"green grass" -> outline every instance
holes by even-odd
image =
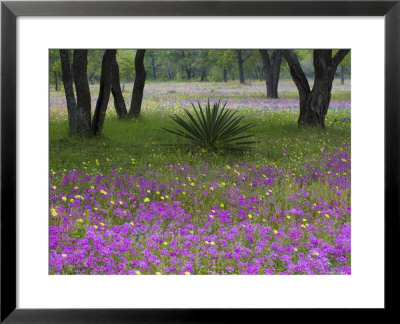
[[[111,166],[116,166],[128,172],[140,169],[145,164],[150,164],[156,168],[164,167],[166,163],[185,162],[195,167],[205,161],[218,168],[232,162],[239,161],[289,167],[298,168],[300,159],[311,157],[321,153],[322,149],[331,150],[350,141],[350,122],[340,122],[341,118],[350,116],[350,109],[329,109],[326,119],[326,129],[299,129],[297,125],[298,109],[261,111],[256,105],[271,102],[266,99],[265,82],[250,80],[248,84],[242,85],[235,83],[196,82],[184,83],[171,82],[163,83],[146,83],[142,112],[139,120],[119,120],[116,115],[111,98],[102,134],[95,137],[87,137],[69,136],[67,118],[63,92],[51,91],[51,97],[57,99],[51,108],[50,121],[50,169],[55,171],[66,169],[82,169],[90,172],[96,170],[109,174]],[[217,154],[187,147],[185,140],[163,130],[162,127],[176,130],[177,124],[168,117],[174,113],[183,114],[183,107],[190,108],[190,103],[199,100],[206,100],[209,96],[233,103],[233,107],[236,108],[236,100],[242,100],[239,114],[244,114],[243,123],[253,122],[256,126],[248,132],[257,143],[252,146],[252,150],[243,154],[227,153]],[[281,80],[279,96],[282,102],[290,106],[298,101],[298,95],[292,80]],[[349,101],[351,96],[349,84],[342,86],[335,80],[332,93],[332,101]],[[124,96],[129,103],[130,98],[131,83],[125,86]],[[97,96],[98,86],[91,86],[92,99]],[[288,152],[287,156],[282,154],[284,149]]]
[[[321,149],[331,150],[338,146],[350,141],[350,123],[334,122],[334,120],[349,115],[349,112],[341,111],[328,112],[326,129],[298,129],[297,124],[297,112],[271,112],[251,118],[245,118],[243,122],[252,121],[257,125],[249,131],[257,142],[251,151],[241,154],[229,153],[217,154],[189,148],[184,145],[185,141],[161,129],[163,127],[174,129],[177,125],[169,118],[167,113],[151,112],[143,112],[139,120],[119,120],[113,112],[107,116],[102,135],[97,137],[88,137],[68,136],[67,120],[58,119],[50,119],[50,166],[51,170],[73,169],[100,170],[106,173],[110,172],[110,166],[120,167],[129,172],[140,168],[145,164],[152,164],[155,168],[165,166],[166,163],[185,162],[195,167],[199,163],[204,160],[215,166],[222,166],[234,161],[241,161],[254,163],[271,164],[279,166],[295,163],[296,159],[320,154]],[[283,149],[289,152],[289,156],[283,155]]]

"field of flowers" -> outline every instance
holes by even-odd
[[[49,264],[49,274],[111,274],[156,275],[178,274],[187,275],[220,274],[351,274],[351,220],[350,85],[334,85],[326,130],[298,129],[296,123],[298,115],[298,102],[296,90],[292,83],[283,81],[279,90],[282,100],[266,100],[265,85],[259,82],[243,86],[231,83],[155,83],[146,85],[142,115],[138,121],[121,121],[116,118],[111,102],[102,136],[95,138],[72,138],[67,135],[67,121],[65,100],[62,92],[50,92]],[[173,128],[175,124],[167,117],[174,112],[179,113],[192,102],[209,98],[227,100],[229,107],[237,109],[256,125],[252,131],[257,142],[252,151],[241,154],[220,154],[185,147],[172,135],[163,131],[161,127]],[[97,90],[94,86],[92,96],[94,106]],[[124,94],[129,103],[129,86]]]

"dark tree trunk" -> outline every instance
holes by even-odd
[[[269,55],[268,50],[264,49],[260,49],[259,52],[263,62],[263,69],[265,77],[266,82],[267,94],[267,98],[276,99],[278,98],[278,86],[280,73],[280,69],[282,57],[282,53],[281,50],[274,50],[272,54],[270,59]]]
[[[95,73],[96,72],[92,72],[89,76],[89,78],[88,76],[89,82],[90,84],[94,84],[94,80],[93,80]]]
[[[77,98],[77,112],[76,116],[77,124],[76,133],[79,135],[90,135],[91,131],[91,99],[89,86],[87,72],[87,50],[74,50],[73,65],[73,72]]]
[[[237,59],[239,72],[239,79],[241,84],[244,84],[245,82],[243,67],[244,60],[243,59],[241,50],[236,50]]]
[[[146,77],[146,72],[144,67],[144,63],[145,49],[140,49],[136,51],[135,62],[135,68],[136,72],[133,90],[132,93],[131,108],[130,106],[129,117],[139,117],[141,109],[142,100]]]
[[[341,67],[341,84],[344,85],[345,77],[345,72],[343,64]]]
[[[272,70],[272,88],[273,86],[272,92],[275,97],[275,94],[277,99],[278,97],[278,87],[280,75],[280,71],[282,59],[282,51],[280,50],[274,50],[271,56]]]
[[[122,93],[120,85],[119,68],[116,57],[115,55],[112,64],[112,82],[111,91],[114,98],[114,104],[117,114],[119,118],[123,118],[127,117],[127,110],[124,98],[122,94]]]
[[[76,134],[76,112],[77,108],[75,96],[73,86],[73,77],[71,69],[69,51],[67,50],[59,50],[60,54],[62,73],[62,79],[64,87],[66,97],[68,117],[69,129],[69,134]]]
[[[225,68],[223,68],[223,80],[226,84],[227,82],[227,69]]]
[[[156,69],[155,60],[153,56],[152,58],[152,66],[153,76],[153,80],[156,80]]]
[[[172,78],[169,64],[168,63],[167,61],[166,63],[168,78],[170,80],[172,80]]]
[[[191,69],[185,68],[186,74],[187,72],[187,77],[190,82],[191,78]]]
[[[289,65],[291,75],[298,89],[300,97],[300,115],[298,121],[298,126],[308,126],[325,128],[325,117],[330,103],[332,84],[336,71],[338,65],[350,50],[339,50],[336,55],[332,58],[332,50],[314,50],[314,55],[313,57],[315,73],[314,85],[311,91],[306,77],[295,54],[292,50],[283,50],[283,54]]]
[[[54,72],[55,82],[55,91],[56,91],[60,90],[58,88],[58,77],[57,72]]]
[[[103,126],[112,86],[113,74],[113,63],[115,59],[116,54],[116,50],[106,50],[103,56],[101,72],[100,85],[99,94],[93,119],[92,124],[92,133],[95,135],[100,134]]]
[[[205,68],[203,68],[202,71],[201,77],[200,81],[205,81],[206,79],[207,72]]]

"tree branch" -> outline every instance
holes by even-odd
[[[296,55],[293,50],[282,50],[282,53],[286,60],[289,66],[290,71],[292,78],[296,85],[298,89],[300,96],[307,95],[310,91],[310,87],[307,79],[303,71]]]
[[[345,57],[350,51],[351,50],[346,49],[342,49],[338,51],[332,59],[333,64],[337,67]]]
[[[254,53],[251,52],[249,53],[248,53],[246,57],[243,58],[243,63]]]
[[[264,63],[262,64],[267,66],[267,69],[271,68],[271,64],[268,51],[267,49],[259,49],[259,52],[263,62]]]

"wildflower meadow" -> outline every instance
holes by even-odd
[[[152,80],[149,67],[144,91],[140,117],[122,119],[117,115],[114,101],[110,97],[101,134],[94,136],[68,135],[68,111],[64,88],[50,89],[49,250],[49,273],[55,275],[330,275],[351,275],[351,102],[350,80],[334,79],[324,127],[298,127],[300,106],[298,90],[289,73],[278,81],[278,99],[267,98],[265,81],[248,77],[243,85],[238,81]],[[219,102],[240,117],[240,125],[251,124],[244,132],[246,148],[242,150],[217,150],[204,145],[194,145],[189,139],[164,130],[177,131],[179,126],[171,116],[190,121],[185,109],[195,117],[199,107],[205,107],[209,101],[211,106]],[[99,85],[94,82],[90,87],[91,108],[93,113],[99,94]],[[133,83],[126,82],[121,92],[128,107]],[[215,133],[220,120],[215,116]]]

